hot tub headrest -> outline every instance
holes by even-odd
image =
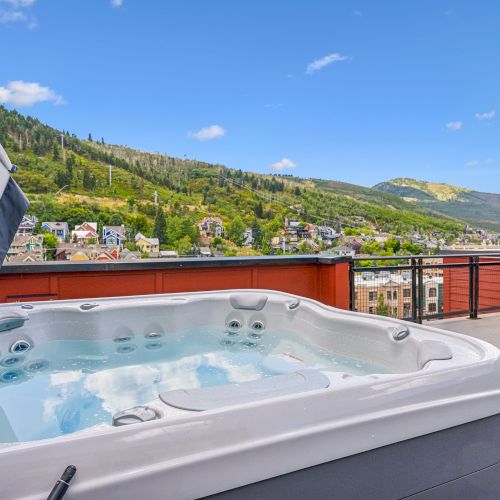
[[[174,390],[160,393],[159,397],[165,404],[181,409],[195,411],[201,411],[242,404],[288,395],[312,391],[329,387],[330,381],[328,377],[318,370],[306,369],[291,373],[237,384],[184,390]]]
[[[8,331],[23,326],[25,322],[29,317],[27,313],[23,311],[19,311],[12,309],[2,309],[0,312],[0,332]]]
[[[230,303],[233,308],[236,309],[257,310],[258,311],[262,310],[266,304],[268,299],[267,295],[261,294],[249,293],[241,294],[234,294],[230,295]]]
[[[419,343],[417,358],[418,368],[422,369],[428,362],[436,360],[445,360],[452,359],[452,352],[449,346],[443,342],[439,341],[431,340],[425,340]]]

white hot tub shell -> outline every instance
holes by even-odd
[[[476,442],[489,442],[500,423],[495,416],[500,413],[499,350],[489,344],[462,335],[397,320],[335,309],[310,299],[268,290],[227,290],[229,291],[0,305],[0,355],[5,357],[16,343],[28,342],[34,357],[38,348],[53,341],[113,339],[132,331],[141,334],[154,327],[167,337],[185,329],[210,325],[224,329],[239,325],[242,329],[259,322],[267,329],[282,332],[327,351],[382,367],[383,373],[354,374],[344,371],[302,369],[282,376],[218,387],[166,391],[145,404],[158,417],[150,421],[121,426],[101,425],[51,439],[0,444],[1,499],[43,499],[66,466],[73,463],[78,470],[69,490],[68,499],[90,499],[159,498],[190,499],[213,495],[223,498],[287,498],[287,488],[306,488],[312,498],[328,490],[330,498],[361,498],[367,487],[382,494],[371,498],[396,498],[443,488],[452,481],[465,480],[478,468],[486,469],[500,463],[500,454],[488,447],[487,457],[477,455]],[[420,463],[421,471],[407,471],[404,460]],[[380,466],[364,467],[377,457]],[[438,468],[441,460],[448,460],[447,467]],[[463,450],[473,450],[468,459]],[[447,445],[453,457],[446,455]]]

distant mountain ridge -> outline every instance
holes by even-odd
[[[374,189],[398,196],[407,202],[453,218],[460,219],[472,225],[494,230],[500,230],[500,194],[481,192],[444,183],[438,183],[406,178],[397,178],[374,185]]]

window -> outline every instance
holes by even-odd
[[[375,301],[376,299],[376,292],[374,291],[370,291],[369,294],[369,301]]]
[[[428,312],[431,313],[435,313],[437,311],[437,307],[436,303],[429,303],[428,306]]]
[[[434,287],[430,288],[429,289],[429,297],[436,297],[437,295],[437,289]]]
[[[389,290],[388,289],[386,293],[387,299],[387,300],[391,300],[391,291]]]
[[[370,306],[369,309],[369,314],[375,314],[375,308],[372,306]]]
[[[393,300],[397,300],[398,294],[397,295],[397,290],[394,290],[393,293]]]
[[[407,298],[411,297],[411,289],[409,288],[404,288],[403,291],[403,297]]]
[[[398,313],[398,309],[399,308],[395,307],[393,309],[393,317],[397,317]]]
[[[408,318],[411,317],[411,306],[409,303],[405,303],[404,305],[403,303],[403,316],[404,318]]]

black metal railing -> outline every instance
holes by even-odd
[[[353,258],[350,269],[350,309],[355,311],[389,316],[419,323],[425,320],[467,315],[474,320],[480,313],[500,310],[500,254],[484,254],[429,255]]]

